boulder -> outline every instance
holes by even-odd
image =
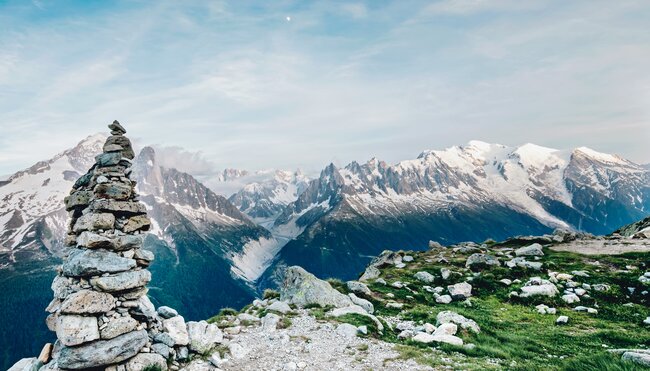
[[[311,304],[317,304],[321,306],[326,306],[331,305],[338,308],[348,306],[352,304],[351,300],[345,295],[336,290],[327,282],[319,279],[312,274],[297,266],[293,266],[286,269],[283,283],[281,289],[281,300],[302,307]]]
[[[138,215],[130,217],[126,221],[126,222],[121,225],[121,230],[126,233],[132,233],[138,231],[145,231],[149,230],[150,226],[151,226],[149,218],[145,215]]]
[[[424,271],[420,271],[416,273],[415,272],[414,278],[422,282],[427,283],[432,283],[434,280],[435,279],[433,275],[428,272]]]
[[[473,320],[467,318],[459,314],[452,311],[442,311],[437,314],[436,319],[436,325],[439,326],[446,323],[453,323],[457,325],[466,330],[471,331],[475,333],[480,333],[480,328],[478,324]]]
[[[362,307],[366,312],[371,314],[374,313],[374,308],[373,304],[369,301],[358,297],[353,293],[349,293],[348,296],[354,304]]]
[[[157,366],[161,370],[167,370],[167,363],[165,359],[160,354],[154,353],[139,353],[134,357],[129,360],[126,365],[126,371],[142,371],[150,366]]]
[[[223,341],[223,334],[217,325],[213,324],[209,324],[205,321],[201,321],[197,322],[187,322],[187,328],[189,336],[189,349],[194,352],[201,354],[205,354],[210,350]]]
[[[559,316],[556,320],[556,324],[560,325],[567,324],[569,319],[568,316],[562,315],[563,316]]]
[[[444,304],[448,304],[452,302],[452,297],[449,295],[439,295],[435,298],[436,302],[437,303]]]
[[[69,211],[74,209],[80,206],[84,207],[88,205],[93,197],[93,191],[79,190],[81,191],[76,191],[72,192],[69,196],[65,197],[64,201],[66,206],[66,210]]]
[[[138,270],[134,271],[130,271],[119,273],[115,275],[107,276],[91,279],[91,284],[95,287],[102,291],[109,292],[123,291],[137,288],[145,286],[151,279],[151,273],[146,270]]]
[[[56,330],[57,337],[64,346],[73,346],[82,344],[100,338],[97,319],[98,318],[90,316],[68,315],[60,315],[57,317]]]
[[[447,322],[449,323],[444,323],[437,327],[433,334],[434,336],[439,335],[455,335],[457,332],[458,327],[455,323]]]
[[[473,287],[467,282],[458,283],[453,285],[448,286],[449,293],[454,300],[464,300],[472,296],[471,292]]]
[[[135,260],[121,257],[113,252],[105,250],[73,249],[70,253],[68,258],[63,265],[63,274],[70,277],[87,277],[99,275],[106,273],[117,273],[130,270],[136,266]]]
[[[63,369],[78,370],[94,368],[121,362],[135,356],[146,344],[148,340],[148,333],[144,330],[128,333],[110,340],[101,340],[75,347],[63,347],[59,353],[58,362],[58,366]]]
[[[182,316],[179,315],[162,321],[163,325],[164,331],[169,334],[174,341],[175,345],[179,345],[184,346],[189,344],[189,334],[187,330],[186,324]]]
[[[60,307],[60,313],[67,314],[92,314],[105,313],[111,310],[115,307],[116,299],[111,294],[93,291],[91,290],[82,290],[68,296],[63,302]]]
[[[73,232],[77,233],[85,231],[110,230],[114,229],[115,219],[115,215],[108,213],[89,213],[79,217],[75,223],[73,228]]]
[[[474,253],[467,258],[466,263],[466,267],[475,270],[480,270],[486,268],[496,267],[500,266],[499,260],[495,257],[491,255],[480,253]]]
[[[381,274],[380,270],[376,267],[372,266],[368,266],[362,275],[359,279],[359,281],[364,282],[366,282],[379,278],[380,274]]]
[[[422,332],[412,337],[412,340],[420,343],[429,344],[434,342],[452,344],[450,345],[463,346],[463,340],[453,335],[433,335]]]
[[[261,323],[263,329],[268,332],[272,332],[276,330],[277,326],[281,319],[281,317],[276,314],[272,313],[268,313],[262,318]]]
[[[526,246],[515,250],[515,255],[518,256],[544,256],[542,244],[541,246],[539,243],[533,243],[532,245]]]
[[[559,294],[559,292],[556,286],[548,280],[541,279],[540,277],[532,277],[521,289],[522,293],[519,294],[520,297],[543,296],[553,297]]]
[[[84,231],[77,237],[76,241],[78,246],[89,248],[91,249],[102,248],[110,249],[114,245],[111,239],[93,232],[88,231]]]
[[[628,351],[622,354],[622,360],[632,362],[646,367],[650,367],[650,353],[638,352],[632,351]]]
[[[166,306],[161,306],[157,309],[157,313],[161,316],[160,317],[164,319],[168,319],[174,317],[178,315],[178,312],[174,309],[170,307]]]
[[[570,293],[562,296],[562,300],[568,304],[577,303],[575,302],[580,302],[580,299],[576,294]]]
[[[115,338],[121,335],[135,330],[138,326],[138,322],[133,318],[129,316],[122,316],[124,317],[112,318],[100,331],[100,337],[106,340]]]
[[[372,295],[371,291],[366,284],[363,283],[358,281],[348,281],[346,284],[347,288],[354,293],[358,295],[360,295],[368,297]]]
[[[278,312],[284,314],[291,312],[291,308],[286,302],[282,301],[275,301],[267,307],[268,310]]]

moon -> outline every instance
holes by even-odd
[[[286,21],[289,22],[291,21],[291,17],[290,16],[286,16]]]

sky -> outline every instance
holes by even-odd
[[[585,146],[643,163],[650,163],[650,21],[650,4],[646,1],[540,1],[534,0],[344,1],[92,1],[0,0],[0,174],[12,173],[70,147],[88,135],[107,130],[106,125],[118,118],[136,143],[183,149],[177,159],[198,158],[216,168],[268,169],[272,168],[318,170],[330,162],[343,165],[353,160],[364,161],[375,156],[390,163],[413,158],[425,149],[441,149],[474,140],[513,145],[531,143],[563,149]]]

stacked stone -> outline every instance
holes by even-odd
[[[115,120],[110,126],[111,134],[90,170],[76,182],[65,202],[71,220],[66,242],[70,248],[52,284],[54,298],[46,309],[50,314],[47,318],[47,326],[56,333],[58,340],[54,345],[46,344],[38,358],[26,358],[15,364],[9,371],[48,371],[69,370],[140,371],[153,365],[162,370],[178,370],[190,360],[211,353],[223,340],[223,335],[218,326],[204,321],[187,323],[174,309],[162,306],[157,311],[147,296],[147,285],[152,278],[147,268],[154,258],[152,253],[142,249],[144,234],[150,227],[145,205],[139,202],[135,190],[136,182],[130,179],[131,164],[134,154],[130,141],[124,135],[127,131]]]
[[[118,364],[130,359],[142,352],[147,353],[152,345],[151,337],[162,330],[162,323],[146,294],[151,275],[147,268],[153,259],[153,254],[142,248],[144,234],[150,227],[145,205],[139,202],[135,190],[135,181],[130,179],[131,165],[134,153],[129,139],[124,136],[126,130],[115,120],[109,127],[112,135],[106,141],[102,154],[96,156],[96,162],[88,172],[77,181],[65,202],[71,220],[66,242],[71,248],[52,284],[54,299],[48,307],[48,327],[56,333],[58,340],[52,352],[59,369],[86,369]]]

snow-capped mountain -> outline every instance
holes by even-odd
[[[529,144],[514,148],[501,145],[472,141],[466,145],[453,147],[440,151],[425,151],[416,158],[392,165],[373,159],[364,164],[353,162],[341,170],[330,164],[285,211],[276,221],[272,229],[295,237],[281,251],[275,265],[301,265],[321,276],[354,277],[369,258],[385,249],[426,248],[429,238],[449,243],[465,240],[499,239],[513,235],[543,233],[556,228],[573,229],[602,234],[611,232],[620,226],[642,218],[650,213],[650,172],[641,166],[614,155],[603,154],[584,147],[566,151],[562,151]],[[271,270],[262,281],[273,275]]]
[[[306,189],[309,179],[299,170],[295,172],[278,170],[263,172],[257,172],[258,177],[261,175],[272,175],[271,177],[263,178],[258,181],[254,181],[250,182],[228,199],[243,212],[255,220],[259,223],[266,224],[272,223],[284,210],[287,205],[297,200],[299,195]]]
[[[0,187],[0,226],[2,227],[0,237],[0,252],[5,256],[1,263],[6,264],[14,259],[14,254],[28,249],[37,254],[56,254],[65,235],[67,214],[63,205],[63,200],[69,193],[74,183],[94,162],[94,155],[101,152],[107,135],[97,134],[83,140],[75,147],[60,153],[49,160],[39,162],[29,168],[11,175]]]
[[[213,315],[224,306],[239,307],[254,298],[254,288],[234,273],[263,270],[270,262],[254,252],[257,246],[275,243],[269,231],[255,224],[225,198],[214,193],[190,175],[173,169],[167,169],[157,164],[155,153],[150,147],[145,147],[134,160],[132,179],[136,180],[140,199],[147,206],[153,227],[145,242],[145,248],[154,250],[156,258],[150,268],[153,275],[150,296],[158,305],[166,304],[179,308],[187,318],[202,319]],[[32,313],[23,311],[24,307],[45,308],[50,292],[50,284],[63,249],[67,218],[63,200],[69,193],[74,183],[94,162],[94,156],[102,152],[102,146],[107,136],[99,134],[85,139],[74,148],[13,175],[0,188],[0,300],[3,304],[0,319],[0,328],[10,330],[12,325],[1,319],[18,319],[36,329],[38,333],[12,336],[14,344],[0,344],[10,352],[16,349],[28,350],[32,342],[39,343],[52,337],[44,323],[44,315],[41,309]]]

